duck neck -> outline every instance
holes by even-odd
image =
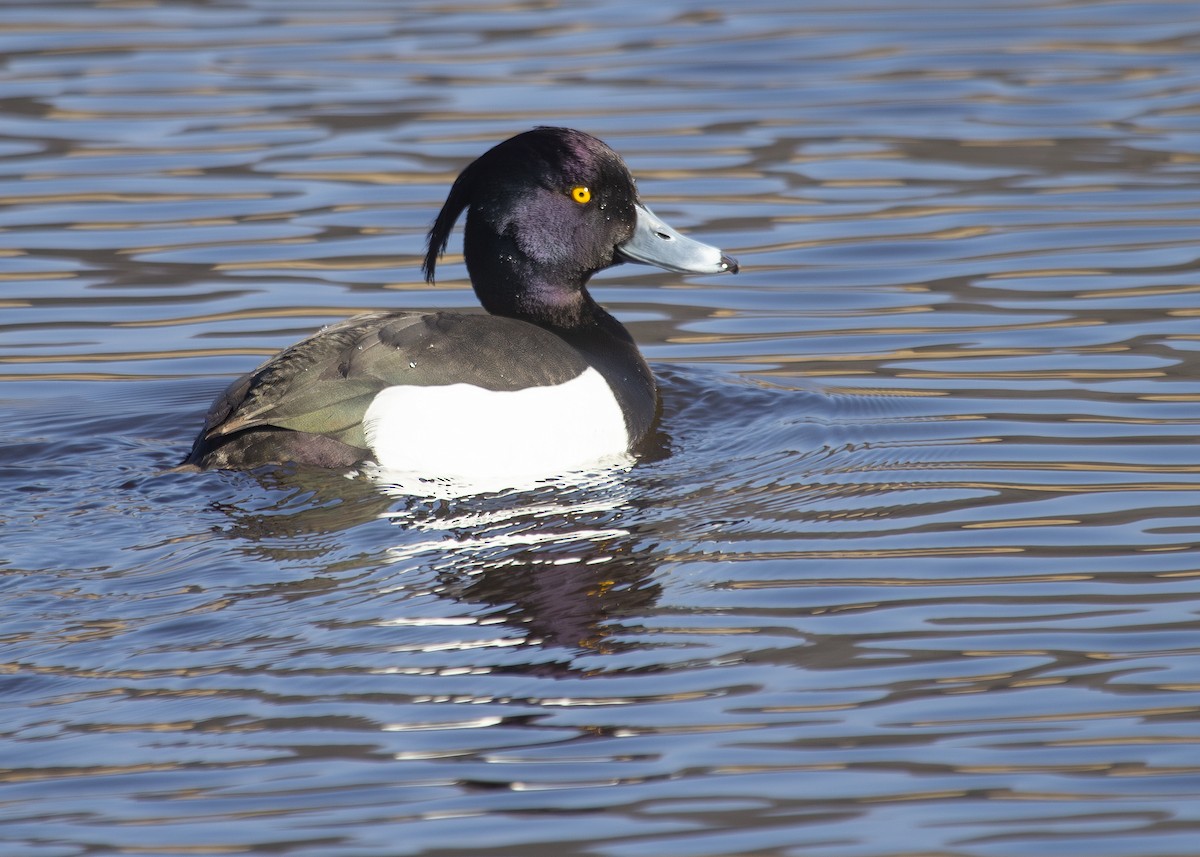
[[[554,331],[562,335],[605,332],[627,340],[629,335],[616,320],[593,300],[585,286],[591,272],[565,277],[559,270],[551,273],[519,257],[501,256],[499,265],[494,264],[481,271],[468,264],[472,285],[481,304],[489,313],[523,320]]]
[[[468,213],[464,237],[464,253],[472,285],[482,306],[490,313],[530,322],[563,335],[598,328],[624,339],[629,338],[623,327],[594,301],[587,292],[586,284],[597,268],[581,264],[556,243],[532,244],[522,241],[512,225],[499,222],[493,212],[486,209],[479,213],[472,209]]]
[[[586,289],[587,272],[573,280],[558,275],[551,279],[537,266],[510,256],[480,272],[470,271],[473,286],[482,305],[489,313],[529,322],[551,331],[570,344],[607,380],[625,415],[631,439],[637,444],[647,435],[656,417],[657,395],[652,375],[630,334],[620,322],[596,303]]]

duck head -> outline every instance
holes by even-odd
[[[496,314],[558,323],[577,315],[579,307],[591,301],[584,286],[594,273],[622,261],[640,262],[683,273],[737,273],[738,263],[715,247],[687,238],[662,221],[640,202],[634,180],[621,158],[598,138],[572,129],[540,127],[505,140],[482,155],[459,174],[429,234],[423,269],[427,281],[433,282],[437,260],[445,249],[457,218],[467,210],[463,252],[472,284],[484,308]]]

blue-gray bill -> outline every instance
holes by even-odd
[[[738,262],[717,248],[687,237],[676,231],[646,207],[638,203],[636,207],[637,218],[634,233],[630,239],[618,247],[618,253],[624,260],[653,265],[671,271],[683,273],[738,273]]]

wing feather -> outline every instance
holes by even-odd
[[[479,314],[393,312],[360,315],[332,325],[293,345],[230,385],[211,407],[198,442],[188,460],[203,460],[234,436],[255,430],[284,430],[328,437],[368,454],[361,420],[378,393],[393,385],[441,386],[461,383],[501,391],[565,383],[586,370],[588,361],[554,333],[519,320]]]

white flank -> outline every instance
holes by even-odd
[[[613,463],[628,456],[629,439],[621,409],[602,375],[590,368],[575,379],[557,386],[527,388],[511,392],[496,392],[465,384],[430,387],[403,385],[386,388],[377,395],[362,420],[366,438],[378,464],[387,470],[469,479],[550,475]]]

